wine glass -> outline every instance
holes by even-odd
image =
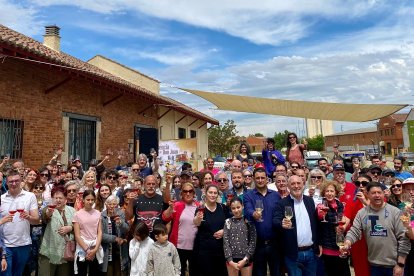
[[[291,206],[285,206],[285,212],[284,214],[286,219],[290,220],[290,222],[293,217],[293,210]],[[292,226],[290,227],[289,228],[289,229],[293,229],[293,226]]]
[[[255,211],[262,217],[257,221],[259,222],[263,222],[262,215],[263,209],[264,209],[263,205],[263,201],[261,200],[256,200],[255,205]]]
[[[205,195],[202,195],[201,199],[202,198],[202,200],[200,202],[200,204],[197,209],[199,213],[200,212],[204,214],[203,215],[205,214]],[[204,215],[203,218],[201,221],[205,221],[204,219]]]
[[[55,209],[57,204],[56,203],[55,199],[53,198],[52,198],[49,200],[47,205],[51,212],[52,215]]]
[[[13,217],[12,222],[14,221],[14,216],[17,211],[16,206],[16,204],[14,203],[12,203],[9,208],[9,214]]]
[[[324,213],[323,220],[321,222],[327,223],[329,221],[326,221],[326,218],[325,220],[327,212],[329,209],[328,201],[325,199],[323,199],[322,204],[321,210],[322,209]]]
[[[337,233],[336,238],[336,243],[340,250],[345,246],[345,238],[343,234],[341,233]],[[339,257],[342,258],[347,258],[347,254],[340,253]]]

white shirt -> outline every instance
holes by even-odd
[[[305,205],[303,199],[303,195],[300,201],[290,195],[294,202],[294,209],[296,225],[297,237],[298,247],[309,246],[313,244],[311,226],[309,216]]]
[[[30,235],[30,222],[26,219],[20,219],[20,214],[16,211],[12,222],[5,223],[3,226],[4,240],[6,247],[17,247],[29,245],[32,243]],[[23,202],[24,210],[29,213],[32,210],[38,210],[37,200],[33,193],[22,190],[20,194],[14,198],[7,192],[1,196],[1,202],[0,211],[3,217],[7,215],[12,204],[17,208],[17,202]]]
[[[275,183],[274,182],[272,183],[267,184],[267,188],[271,190],[278,191]]]

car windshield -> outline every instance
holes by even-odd
[[[212,159],[216,162],[226,162],[227,160],[225,158],[221,157],[216,157]]]

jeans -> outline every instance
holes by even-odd
[[[371,276],[393,276],[393,267],[389,267],[377,266],[370,265],[370,272]]]
[[[6,271],[2,273],[2,275],[7,276],[21,276],[24,270],[25,266],[28,261],[31,248],[31,245],[25,245],[27,246],[13,247],[7,247],[6,249],[6,253],[7,269]]]
[[[267,266],[269,266],[270,274],[272,276],[279,276],[279,257],[276,249],[274,245],[270,242],[265,244],[265,243],[258,242],[256,246],[253,263],[253,276],[267,276]]]
[[[302,251],[298,251],[298,255],[297,259],[292,259],[288,257],[285,257],[285,264],[287,268],[288,274],[290,276],[314,276],[316,275],[317,265],[317,256],[315,256],[313,249],[308,249],[310,250]]]

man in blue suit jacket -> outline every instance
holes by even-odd
[[[316,275],[317,265],[317,257],[319,250],[317,236],[317,216],[313,199],[307,196],[303,195],[304,187],[304,183],[300,177],[296,176],[291,176],[289,180],[288,185],[290,191],[290,195],[284,198],[277,203],[274,213],[273,220],[273,225],[280,233],[282,244],[282,251],[289,276],[306,275]],[[292,208],[294,217],[290,220],[285,217],[285,210],[288,206]]]

